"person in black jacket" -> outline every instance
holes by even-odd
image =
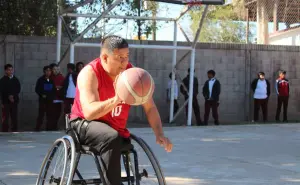
[[[198,126],[203,125],[200,114],[200,110],[197,98],[198,92],[199,94],[198,87],[198,80],[195,76],[194,78],[193,91],[193,102],[192,104],[193,108],[197,123]],[[190,71],[190,67],[188,70],[188,75],[183,79],[183,83],[186,88],[186,90],[183,86],[182,84],[180,87],[180,92],[184,95],[185,99],[185,101],[189,98],[188,93],[189,87]],[[186,106],[186,117],[188,113],[188,103]]]
[[[71,107],[74,101],[76,91],[77,79],[77,74],[75,70],[75,65],[71,63],[68,63],[67,65],[68,73],[64,81],[63,88],[64,104],[64,112],[65,114],[69,114],[71,111]]]
[[[13,67],[11,64],[7,64],[4,66],[5,74],[0,80],[0,91],[2,103],[2,132],[8,132],[9,128],[9,123],[8,125],[9,116],[11,119],[11,126],[12,124],[11,130],[14,132],[18,131],[18,112],[19,94],[21,90],[21,86],[19,81],[17,77],[13,74]]]
[[[259,72],[258,74],[258,78],[254,79],[252,83],[251,84],[251,88],[254,94],[253,96],[254,98],[254,120],[252,121],[256,122],[258,121],[260,106],[262,109],[263,117],[263,121],[266,122],[267,122],[268,112],[268,101],[270,94],[270,84],[268,80],[266,79],[265,78],[265,73],[263,72]]]
[[[215,71],[213,70],[209,70],[207,73],[209,79],[206,81],[203,87],[203,91],[202,92],[205,99],[205,105],[204,124],[207,125],[208,125],[208,121],[210,112],[210,109],[212,109],[212,113],[214,120],[215,125],[219,125],[218,110],[219,98],[221,91],[221,85],[219,81],[215,77]]]
[[[47,119],[46,127],[46,131],[53,130],[54,126],[50,117],[51,115],[51,106],[56,94],[56,88],[53,81],[50,79],[52,72],[50,66],[46,66],[43,68],[44,74],[44,75],[39,78],[36,83],[35,90],[35,91],[39,97],[39,108],[37,122],[35,130],[40,132],[40,127],[41,127],[43,123],[44,113],[46,113],[46,121]]]

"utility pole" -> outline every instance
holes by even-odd
[[[141,21],[139,20],[137,21],[138,27],[138,40],[141,40]],[[138,15],[140,18],[141,10],[141,0],[138,0]]]

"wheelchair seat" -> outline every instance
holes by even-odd
[[[91,152],[95,154],[95,155],[99,155],[99,152],[94,148],[90,146],[86,145],[81,145],[80,148],[80,152],[83,154],[87,154]],[[121,149],[121,153],[126,153],[132,150],[133,148],[134,150],[134,146],[130,143],[128,144],[124,144]]]

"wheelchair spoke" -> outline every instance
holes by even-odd
[[[67,143],[62,140],[57,140],[54,144],[52,148],[48,153],[45,159],[44,160],[39,177],[37,181],[37,185],[62,185],[63,183],[62,179],[61,178],[63,175],[65,171],[66,157],[66,144]]]

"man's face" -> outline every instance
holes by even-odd
[[[73,69],[69,68],[68,69],[68,73],[73,73]]]
[[[209,73],[208,74],[208,78],[211,79],[213,78],[213,75]]]
[[[47,68],[44,72],[46,77],[50,77],[52,73],[51,69],[49,68]]]
[[[105,52],[102,54],[102,58],[106,64],[108,72],[111,76],[116,76],[120,74],[120,72],[121,72],[125,71],[129,61],[129,48],[124,48],[120,49],[116,49],[112,52]]]
[[[281,78],[285,78],[285,74],[284,73],[280,73],[279,76]]]
[[[79,64],[78,66],[78,70],[81,71],[84,66],[83,64]]]
[[[5,72],[7,76],[12,76],[14,71],[12,67],[10,67],[6,69]]]
[[[260,73],[259,77],[261,80],[265,79],[265,76],[261,74]]]
[[[58,75],[60,72],[60,70],[58,66],[54,66],[53,69],[53,73],[54,75]]]

